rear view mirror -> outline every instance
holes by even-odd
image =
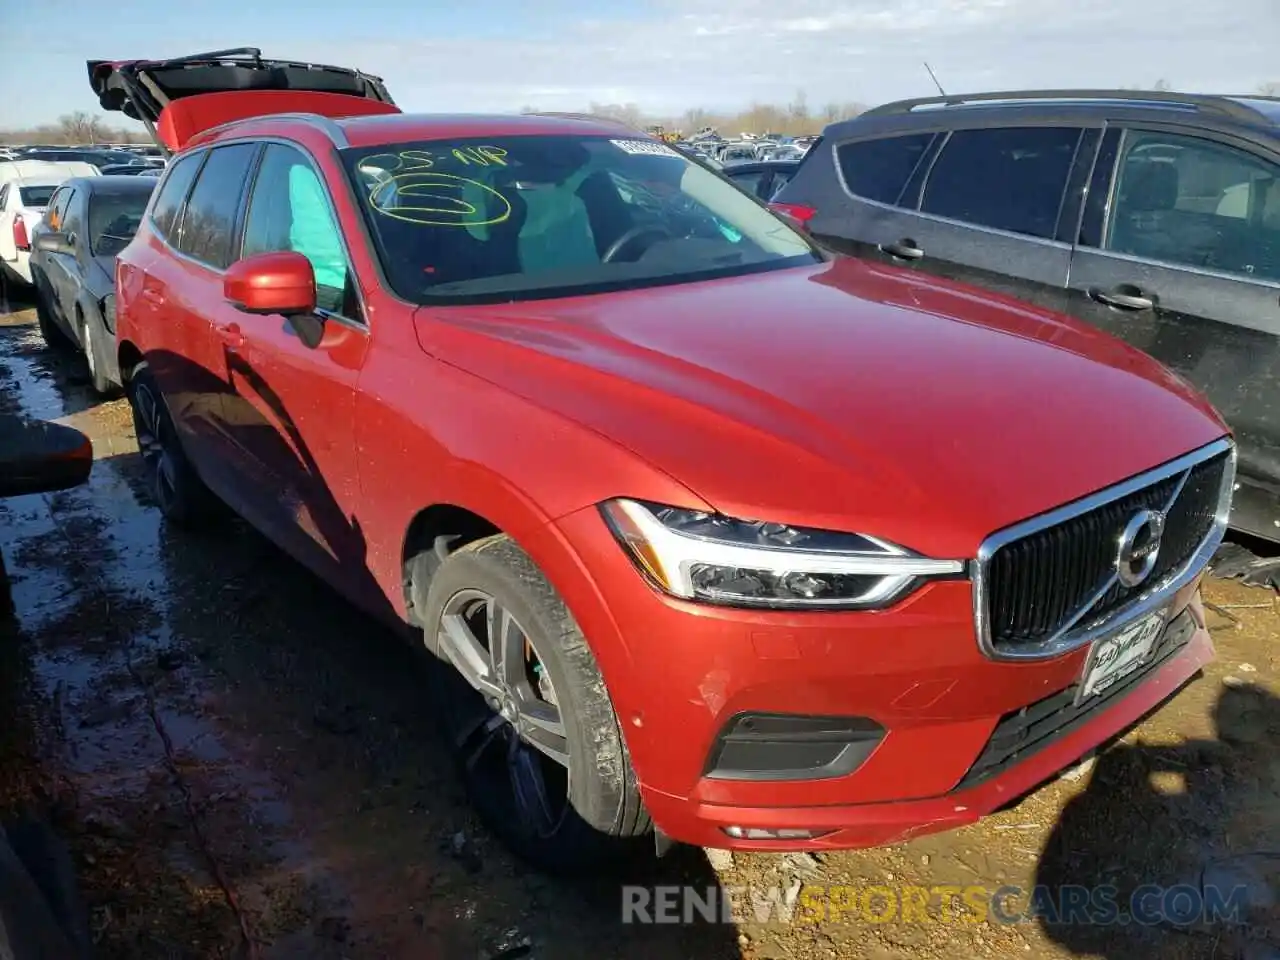
[[[89,438],[79,430],[65,425],[0,416],[0,498],[57,491],[78,486],[88,481],[92,468],[93,448]]]
[[[73,251],[66,236],[58,232],[43,232],[35,238],[35,250],[51,253],[69,253]]]
[[[294,252],[273,252],[253,255],[231,264],[224,276],[224,298],[238,309],[251,314],[279,314],[289,318],[314,314],[316,307],[316,289],[314,271],[310,262],[305,256]]]

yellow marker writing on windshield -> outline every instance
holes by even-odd
[[[369,198],[371,207],[381,215],[406,222],[423,225],[484,226],[503,222],[511,215],[511,203],[498,191],[478,181],[437,171],[416,171],[408,173],[398,173],[373,186]],[[490,202],[491,210],[484,210],[463,196],[466,190],[479,191],[479,195]]]

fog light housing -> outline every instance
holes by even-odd
[[[816,839],[827,835],[835,831],[828,829],[792,828],[779,828],[773,829],[732,825],[721,828],[724,833],[733,839],[774,841],[791,840]]]

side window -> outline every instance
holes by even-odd
[[[333,213],[325,186],[307,158],[297,149],[279,144],[270,144],[266,147],[253,188],[245,224],[242,255],[247,256],[266,252],[289,251],[300,253],[310,261],[315,272],[318,308],[351,316],[356,310],[347,300],[352,288],[340,230]]]
[[[177,234],[176,229],[181,209],[196,175],[204,158],[203,152],[184,156],[172,163],[158,189],[158,194],[150,216],[157,231],[168,241],[172,243],[176,240]]]
[[[177,245],[178,249],[192,258],[217,269],[223,269],[231,263],[233,238],[250,164],[258,148],[257,144],[242,143],[212,149],[196,180],[182,216]]]
[[[1116,252],[1170,263],[1214,270],[1280,282],[1280,166],[1231,146],[1187,136],[1131,130],[1125,136],[1113,194],[1111,215],[1103,247]]]
[[[58,190],[51,199],[46,216],[47,223],[52,230],[60,232],[63,228],[63,222],[67,205],[73,192],[71,187],[63,187]]]
[[[1012,127],[953,131],[929,173],[920,207],[920,211],[985,227],[1043,238],[1054,238],[1060,209],[1082,131],[1078,128],[1046,127]]]
[[[69,236],[74,235],[77,245],[87,239],[84,235],[84,220],[83,213],[85,194],[85,187],[80,189],[69,189],[67,201],[61,218],[62,224],[60,229]]]
[[[844,183],[849,192],[858,197],[891,205],[897,204],[904,188],[929,148],[936,134],[922,133],[905,136],[868,140],[842,144],[836,147],[836,157]]]

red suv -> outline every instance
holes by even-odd
[[[195,522],[222,500],[353,601],[414,633],[437,660],[433,690],[474,802],[512,847],[549,870],[592,864],[641,836],[754,851],[875,845],[968,823],[1016,798],[1137,720],[1188,680],[1212,655],[1197,593],[1200,574],[1222,535],[1234,476],[1234,447],[1219,417],[1182,382],[1140,353],[1067,318],[990,293],[883,265],[828,259],[754,198],[655,140],[606,122],[567,116],[402,116],[377,79],[351,70],[269,61],[243,50],[170,62],[90,65],[101,103],[149,120],[176,153],[117,272],[117,350],[157,498],[169,519]]]

